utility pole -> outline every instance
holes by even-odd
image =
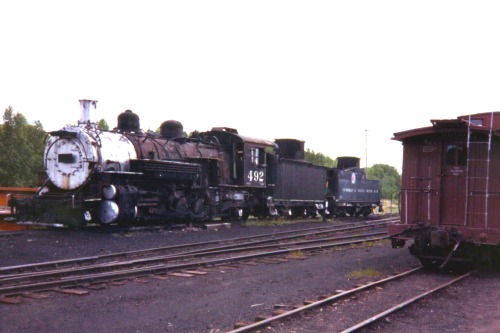
[[[368,154],[367,139],[367,135],[368,131],[369,130],[365,129],[365,168],[367,172],[368,170]]]

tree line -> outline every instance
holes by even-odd
[[[5,111],[3,117],[3,124],[0,125],[0,186],[7,187],[35,187],[38,183],[38,172],[44,170],[43,160],[45,132],[41,123],[37,120],[34,125],[30,125],[22,114],[16,112],[9,106]]]
[[[44,142],[46,134],[40,121],[36,121],[33,125],[29,124],[26,118],[20,113],[14,112],[13,108],[9,106],[5,111],[3,117],[3,124],[0,124],[0,187],[36,187],[38,184],[38,174],[44,171],[43,159],[44,149]],[[368,168],[367,173],[368,178],[381,180],[382,186],[382,197],[389,200],[393,194],[399,191],[401,182],[401,177],[395,167],[383,164],[377,164]],[[306,148],[305,155],[305,159],[312,163],[328,167],[336,167],[336,161],[328,156]],[[109,127],[105,120],[101,119],[98,124],[99,129],[107,130]]]
[[[37,121],[33,124],[29,124],[25,116],[20,113],[14,112],[13,108],[10,106],[4,111],[3,122],[0,126],[0,187],[35,187],[39,185],[39,175],[44,173],[44,165],[43,158],[46,134],[40,121]],[[98,123],[98,128],[107,130],[109,127],[105,120],[101,119]]]

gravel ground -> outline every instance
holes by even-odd
[[[312,256],[304,260],[292,260],[278,264],[262,264],[231,269],[216,269],[203,276],[188,278],[171,277],[166,280],[129,281],[120,286],[107,285],[106,289],[93,291],[84,297],[51,292],[47,299],[27,299],[17,305],[0,304],[0,332],[225,332],[231,330],[237,321],[252,321],[257,315],[269,315],[277,304],[291,305],[300,304],[306,299],[314,299],[321,295],[333,294],[335,290],[350,288],[368,278],[351,279],[348,275],[354,271],[370,268],[385,275],[419,264],[406,250],[393,250],[387,242],[376,246],[339,250]],[[32,230],[9,236],[0,236],[0,266],[4,266],[133,250],[190,242],[236,237],[302,227],[304,223],[285,226],[257,227],[234,226],[228,229],[195,231],[169,231],[165,230],[120,232],[101,230],[88,231],[62,230]],[[491,272],[475,276],[470,283],[464,283],[443,293],[438,297],[415,306],[370,329],[385,332],[466,332],[475,331],[488,332],[499,327],[499,273]],[[330,331],[327,323],[339,318],[312,316],[312,322],[306,325],[290,325],[290,332],[315,332]],[[307,226],[319,226],[325,223],[311,222]],[[330,312],[326,310],[321,313],[325,315]]]

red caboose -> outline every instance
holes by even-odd
[[[441,120],[431,120],[432,126],[396,133],[393,139],[401,141],[404,149],[403,157],[402,184],[400,195],[400,206],[401,224],[396,224],[389,227],[393,247],[402,247],[409,238],[415,240],[408,250],[427,266],[444,266],[450,261],[459,261],[474,262],[492,259],[500,255],[500,112],[491,112],[458,117],[457,119]]]

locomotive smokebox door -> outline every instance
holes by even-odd
[[[56,131],[48,133],[51,135],[47,141],[47,146],[45,152],[45,168],[48,177],[54,185],[63,190],[73,190],[78,188],[88,180],[98,159],[96,149],[86,133],[65,131]]]

